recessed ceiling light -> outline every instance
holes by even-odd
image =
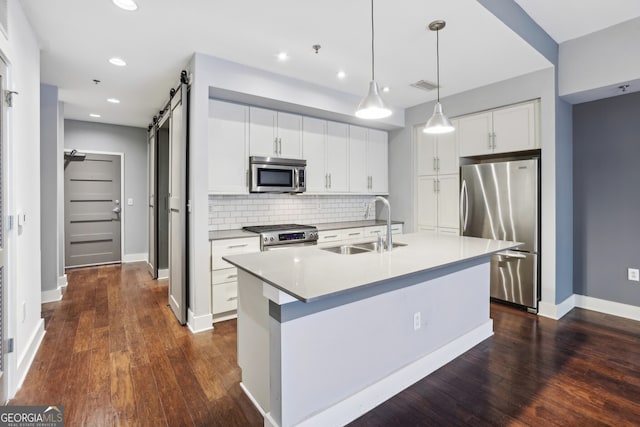
[[[113,57],[109,59],[109,61],[110,63],[116,66],[118,66],[122,67],[127,65],[127,63],[122,59],[117,57]]]
[[[383,92],[389,92],[390,90],[391,89],[387,86],[384,86],[382,89]]]
[[[115,5],[124,10],[129,11],[134,11],[138,9],[138,5],[132,0],[112,0]]]
[[[90,113],[89,116],[93,118],[100,118],[101,116],[100,114]]]
[[[277,54],[277,59],[280,61],[286,61],[289,57],[287,53],[285,52],[281,52]]]
[[[110,98],[106,100],[111,103],[117,104],[121,103],[119,102],[121,101],[115,98]]]
[[[337,74],[337,78],[340,79],[344,79],[346,77],[346,73],[344,71],[340,70]]]

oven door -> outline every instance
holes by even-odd
[[[298,184],[298,178],[297,167],[284,165],[257,164],[253,164],[251,170],[251,192],[296,192]]]
[[[309,246],[316,246],[318,242],[314,241],[308,241],[310,242],[289,243],[280,245],[266,246],[262,248],[262,251],[270,251],[275,250],[290,249],[298,247]]]

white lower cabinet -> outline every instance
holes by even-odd
[[[320,231],[319,233],[318,246],[335,246],[352,242],[361,241],[368,241],[375,240],[378,235],[386,236],[386,226],[368,226],[360,228],[354,228]],[[392,234],[402,234],[403,230],[403,224],[392,224]]]
[[[213,323],[234,318],[237,316],[237,269],[222,259],[223,256],[246,253],[259,252],[260,250],[259,238],[257,237],[217,240],[211,240],[211,284],[212,288],[211,307]]]

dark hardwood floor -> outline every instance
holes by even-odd
[[[262,419],[239,388],[240,372],[236,362],[236,321],[218,323],[215,330],[194,335],[178,325],[167,305],[167,283],[150,280],[143,263],[70,270],[68,274],[69,284],[62,301],[43,305],[47,334],[24,383],[10,405],[64,405],[66,425],[233,426],[262,426]],[[441,426],[526,425],[535,426],[640,425],[640,323],[577,308],[558,322],[492,303],[495,335],[447,365],[353,422],[352,426]]]

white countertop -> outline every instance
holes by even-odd
[[[302,301],[308,302],[361,287],[380,284],[402,276],[423,272],[457,264],[520,246],[520,243],[459,236],[440,235],[427,232],[396,235],[393,241],[407,244],[407,246],[397,247],[391,252],[372,252],[350,255],[342,255],[323,250],[317,247],[304,247],[223,257],[223,259]]]

